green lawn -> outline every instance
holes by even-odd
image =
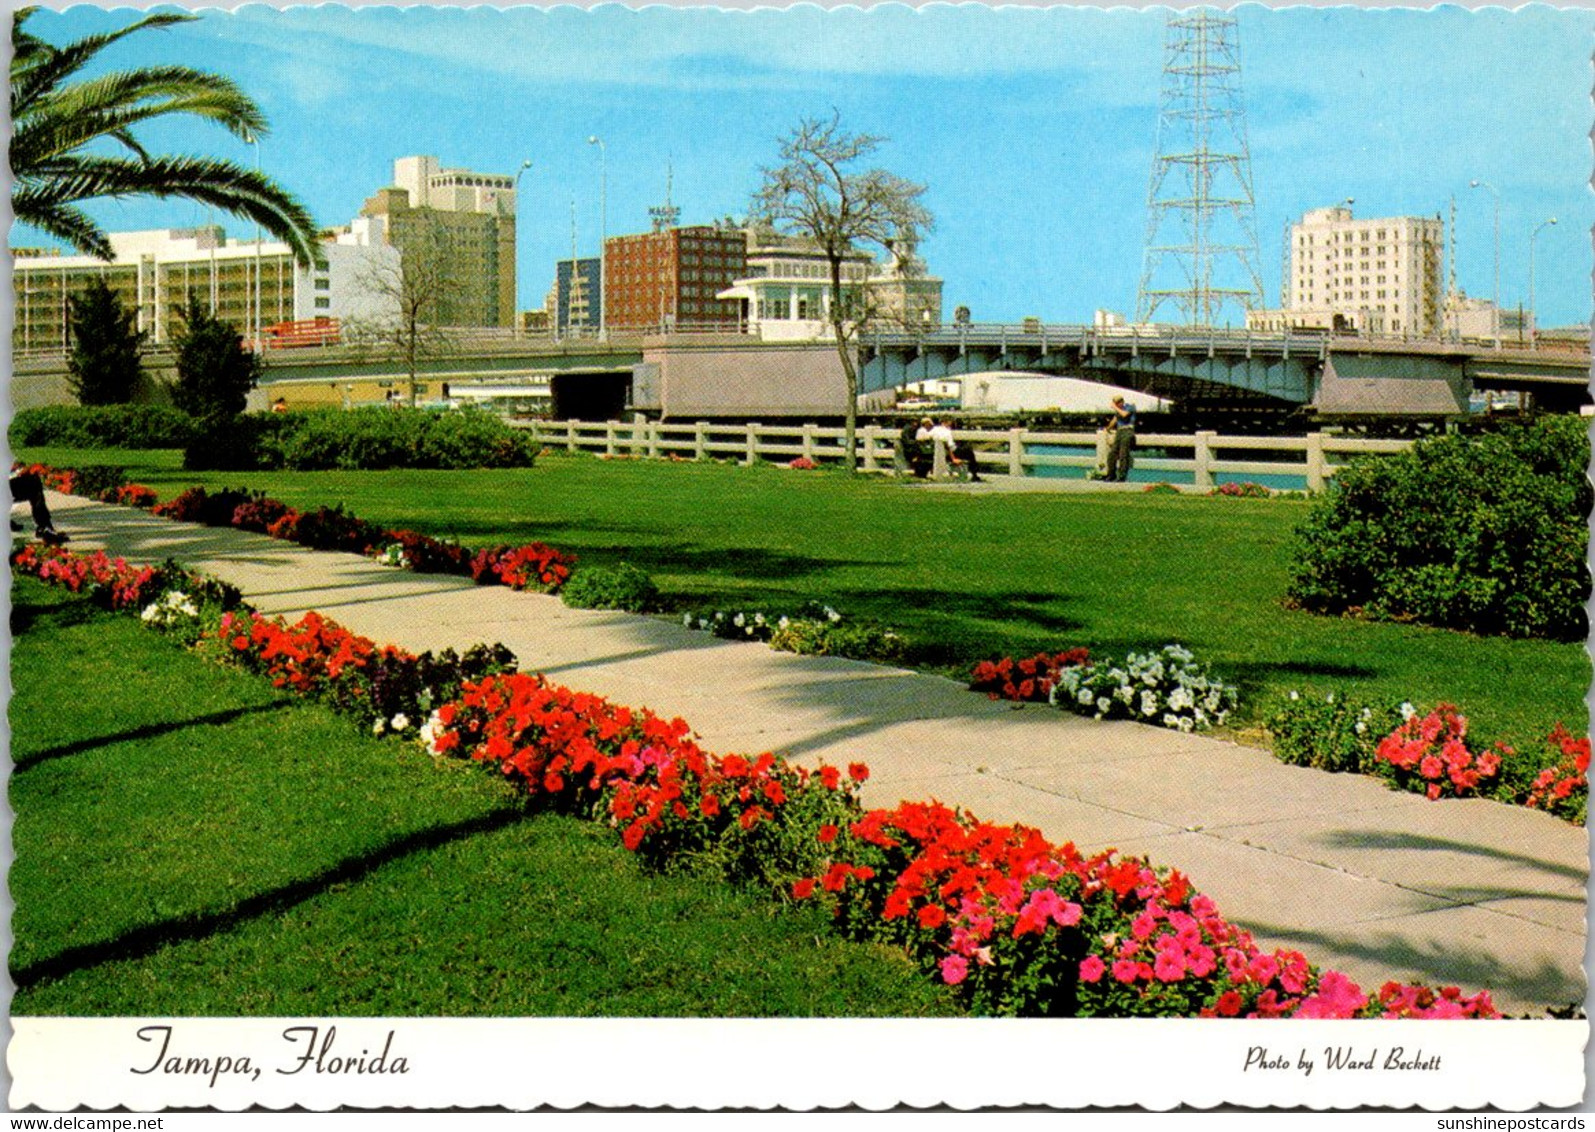
[[[1444,630],[1326,618],[1283,609],[1293,529],[1306,513],[1308,502],[1119,493],[967,496],[891,481],[763,467],[612,461],[554,455],[523,471],[201,474],[181,472],[173,453],[97,453],[57,449],[24,454],[58,464],[125,462],[133,478],[169,497],[190,484],[255,486],[294,505],[342,502],[362,517],[478,544],[542,539],[598,564],[626,560],[652,573],[675,606],[793,604],[811,597],[889,623],[908,637],[912,665],[963,677],[977,659],[1084,644],[1101,656],[1181,642],[1243,691],[1243,727],[1275,696],[1343,688],[1369,699],[1460,704],[1479,735],[1528,741],[1561,719],[1582,732],[1590,667],[1582,645],[1476,637]]]
[[[14,812],[12,1011],[18,1015],[437,1015],[774,1016],[931,1015],[957,1012],[950,998],[897,954],[834,939],[817,909],[794,908],[698,878],[647,876],[603,824],[529,813],[507,784],[471,765],[435,764],[414,745],[369,737],[320,706],[286,699],[260,679],[184,651],[126,617],[97,612],[83,600],[20,578],[13,590],[10,802]]]

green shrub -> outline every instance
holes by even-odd
[[[87,498],[98,499],[122,486],[128,482],[125,469],[119,466],[101,465],[86,465],[75,468],[74,493]]]
[[[13,447],[44,447],[154,449],[184,447],[194,435],[194,422],[188,415],[173,407],[141,404],[122,404],[99,406],[47,406],[18,410],[11,424],[8,435]]]
[[[270,467],[301,471],[336,470],[379,470],[395,468],[459,469],[531,466],[537,451],[531,435],[512,428],[485,410],[442,413],[404,408],[377,407],[352,410],[321,410],[273,415],[277,431],[262,442],[262,462]]]
[[[575,572],[561,589],[561,595],[566,605],[574,608],[619,610],[631,612],[646,612],[658,605],[659,589],[646,573],[626,563],[613,567],[588,567]]]
[[[1287,764],[1340,773],[1373,773],[1377,770],[1376,750],[1380,741],[1402,722],[1402,713],[1396,709],[1368,705],[1347,697],[1344,693],[1330,693],[1323,698],[1292,692],[1269,717],[1266,723],[1276,757]]]
[[[903,650],[903,639],[893,631],[868,622],[819,620],[804,618],[788,619],[773,631],[769,639],[772,648],[802,655],[826,655],[868,660],[886,661],[900,658]]]
[[[1387,620],[1406,620],[1488,634],[1581,641],[1587,632],[1584,604],[1591,592],[1586,560],[1591,492],[1585,472],[1590,448],[1585,423],[1577,417],[1548,417],[1476,437],[1452,435],[1425,440],[1400,455],[1360,458],[1341,471],[1298,530],[1289,598],[1301,607],[1324,613],[1356,613]]]
[[[511,428],[502,419],[483,409],[470,408],[454,412],[425,414],[426,426],[421,436],[418,458],[419,466],[443,469],[462,469],[533,466],[539,447],[530,431]]]

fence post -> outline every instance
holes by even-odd
[[[1024,452],[1023,436],[1026,430],[1022,427],[1017,427],[1009,430],[1008,457],[1008,472],[1010,476],[1021,477],[1025,475],[1023,460]]]
[[[878,472],[878,465],[876,447],[878,426],[872,424],[865,426],[861,432],[864,444],[864,461],[863,465],[866,472]]]
[[[755,466],[758,462],[758,430],[760,426],[757,422],[751,422],[746,425],[746,444],[744,466]]]
[[[1314,432],[1307,435],[1306,464],[1306,477],[1308,490],[1314,492],[1322,491],[1325,486],[1325,474],[1326,466],[1322,432]]]
[[[938,440],[932,439],[931,444],[933,455],[932,477],[936,479],[943,479],[949,477],[949,466],[947,460],[946,446]]]
[[[605,451],[607,455],[612,456],[616,455],[616,422],[613,420],[606,422],[605,437],[606,447]]]
[[[701,461],[707,459],[708,454],[707,445],[708,423],[704,421],[696,422],[694,443],[695,447],[694,458]]]
[[[802,456],[811,461],[815,460],[814,431],[817,426],[811,422],[803,424],[802,435]]]
[[[1198,430],[1195,434],[1193,455],[1194,471],[1194,487],[1204,491],[1211,490],[1214,486],[1211,466],[1213,459],[1213,451],[1211,445],[1216,433],[1210,430]]]
[[[565,423],[566,427],[566,443],[567,451],[573,454],[578,451],[577,441],[576,424],[575,419],[567,419]]]
[[[629,451],[634,459],[641,453],[646,452],[646,440],[648,433],[647,425],[644,420],[635,416],[632,422]]]
[[[650,458],[658,459],[660,455],[660,422],[650,422],[648,426],[648,454]]]

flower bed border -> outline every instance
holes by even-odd
[[[1314,970],[1296,950],[1261,951],[1247,932],[1228,923],[1183,875],[1108,851],[1088,858],[1023,826],[995,826],[934,802],[864,812],[856,797],[868,767],[802,769],[771,754],[716,756],[702,750],[688,726],[510,670],[462,685],[460,696],[436,709],[421,732],[429,751],[491,765],[551,808],[591,814],[619,830],[624,844],[658,867],[704,866],[733,881],[785,888],[793,899],[825,899],[844,933],[897,944],[982,1013],[1105,1016],[1499,1018],[1488,993],[1387,983],[1372,997],[1339,972]],[[254,614],[247,623],[230,613],[217,630],[226,652],[275,672],[274,684],[341,705],[360,699],[327,695],[327,689],[388,651],[311,612],[294,632]],[[29,546],[13,555],[14,565],[50,582],[93,593],[111,609],[140,609],[161,572],[118,559]]]

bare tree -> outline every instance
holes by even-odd
[[[865,285],[844,287],[844,265],[863,246],[873,245],[909,264],[921,235],[934,227],[932,215],[919,201],[927,188],[878,168],[858,173],[854,168],[887,141],[884,137],[846,132],[837,113],[828,121],[805,118],[780,144],[780,165],[761,168],[762,184],[751,201],[751,218],[817,242],[828,260],[831,288],[829,321],[846,380],[845,437],[847,470],[856,470],[858,377],[853,348],[859,332],[870,316]]]
[[[347,338],[352,344],[376,347],[404,364],[408,383],[408,402],[412,407],[417,403],[418,359],[446,353],[451,344],[441,322],[450,294],[459,289],[445,235],[427,225],[407,233],[397,260],[371,259],[357,273],[354,285],[384,309],[386,314],[346,319]]]

